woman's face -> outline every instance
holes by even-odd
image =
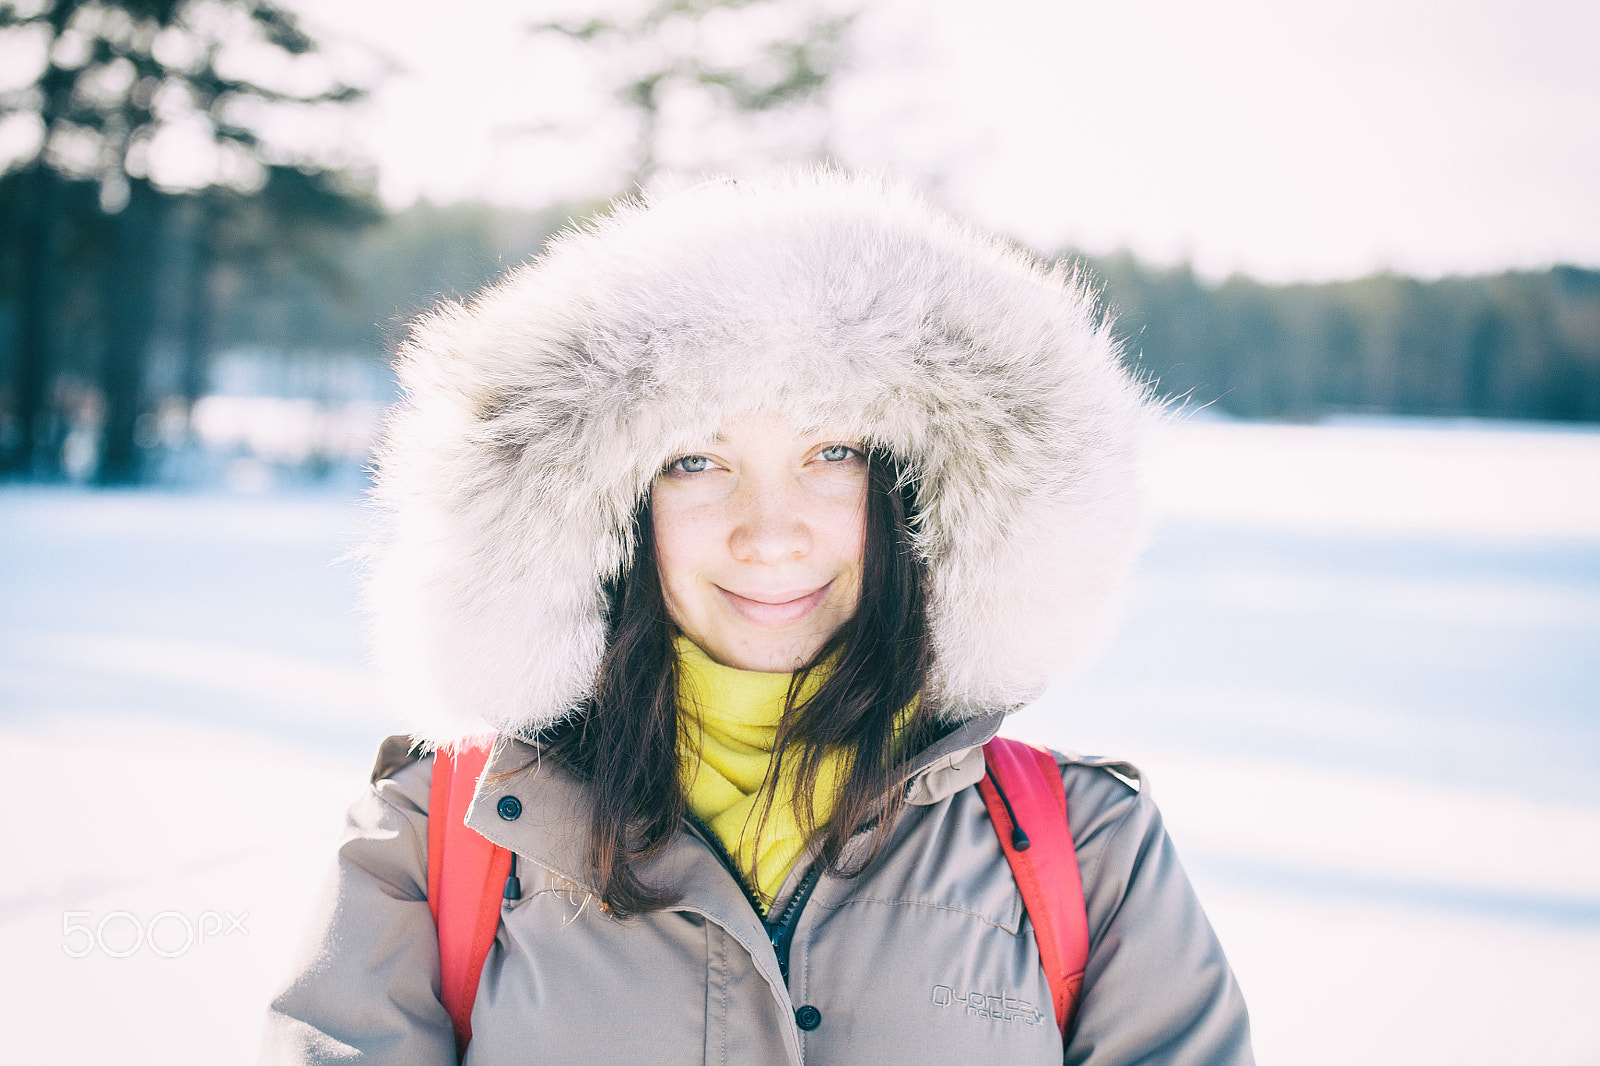
[[[761,414],[735,421],[701,448],[673,460],[656,479],[652,492],[652,515],[657,559],[667,611],[679,630],[717,662],[741,670],[787,673],[810,661],[834,633],[854,615],[860,597],[867,491],[867,460],[856,442],[826,432],[803,433],[779,417]]]

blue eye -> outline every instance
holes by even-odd
[[[833,445],[819,452],[819,458],[828,462],[839,462],[847,460],[856,454],[855,450],[845,445]]]
[[[702,472],[710,466],[709,461],[705,456],[691,455],[682,457],[669,464],[669,469],[681,472],[690,473]]]

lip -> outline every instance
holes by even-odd
[[[830,582],[813,591],[797,594],[790,592],[740,594],[719,586],[715,586],[735,613],[751,623],[769,627],[780,627],[790,625],[806,617],[824,601],[834,582]]]

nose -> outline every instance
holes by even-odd
[[[735,509],[730,536],[729,549],[734,558],[742,562],[776,565],[805,556],[812,549],[812,535],[804,513],[804,494],[792,478],[781,476],[743,477],[730,505]]]

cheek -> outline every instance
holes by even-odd
[[[656,565],[664,602],[669,617],[675,624],[681,620],[682,610],[682,591],[687,575],[691,570],[670,538],[662,538],[658,534],[655,545]]]
[[[866,536],[866,501],[864,491],[858,504],[838,508],[830,514],[823,530],[830,555],[839,571],[851,574],[859,586],[859,577],[864,564]]]
[[[652,508],[652,522],[656,564],[667,611],[672,621],[681,624],[686,613],[693,615],[697,573],[704,569],[710,532],[692,509],[676,506],[669,500]]]

